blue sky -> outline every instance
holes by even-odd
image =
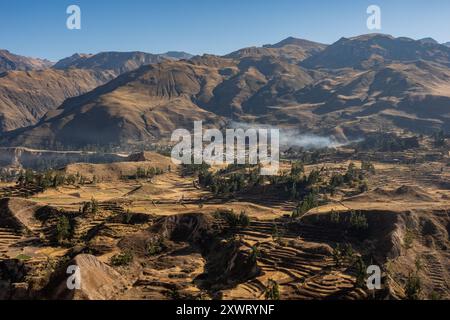
[[[366,27],[366,8],[372,4],[380,5],[382,12],[382,33],[415,38],[432,37],[441,42],[450,41],[450,1],[446,0],[186,0],[16,0],[0,0],[0,47],[19,54],[57,60],[77,52],[94,53],[113,50],[122,51],[132,51],[136,50],[157,53],[175,50],[199,54],[206,53],[225,54],[240,48],[277,42],[289,36],[303,38],[330,44],[343,36],[352,36],[371,32]],[[66,25],[66,8],[72,4],[80,5],[82,13],[82,30],[67,30]]]

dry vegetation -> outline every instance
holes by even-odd
[[[376,299],[442,299],[450,297],[449,276],[449,225],[450,192],[448,188],[450,173],[444,161],[415,164],[393,164],[352,160],[319,162],[305,165],[290,161],[283,162],[281,177],[254,182],[252,178],[252,167],[206,168],[191,170],[173,165],[168,158],[147,152],[134,158],[134,162],[95,165],[89,164],[72,164],[59,173],[66,176],[66,182],[40,190],[30,185],[3,184],[0,188],[0,272],[3,298],[100,299]],[[383,289],[372,294],[364,285],[365,269],[370,264],[379,264],[383,271]],[[211,191],[213,187],[202,184],[201,176],[208,171],[216,183],[224,183],[242,175],[242,186],[232,191]],[[67,291],[65,269],[68,264],[79,265],[82,271],[82,290]],[[294,192],[284,185],[293,179],[300,185]],[[344,182],[337,184],[338,176],[343,176]]]

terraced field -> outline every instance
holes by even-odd
[[[45,190],[41,187],[37,186],[29,186],[31,185],[25,186],[14,185],[12,186],[0,187],[0,198],[12,197],[27,198],[44,191]]]
[[[10,286],[25,288],[29,297],[84,299],[91,297],[107,299],[266,299],[271,286],[276,285],[280,299],[342,299],[355,300],[377,298],[405,298],[404,288],[409,274],[417,271],[423,282],[423,298],[438,296],[444,298],[450,295],[448,242],[449,208],[449,192],[442,183],[448,175],[436,163],[416,172],[409,166],[396,167],[384,164],[375,164],[378,173],[370,178],[368,191],[355,195],[353,190],[344,188],[298,219],[291,216],[298,203],[264,190],[252,193],[229,196],[219,196],[197,186],[192,177],[184,177],[174,170],[149,179],[103,181],[91,184],[51,188],[45,191],[11,185],[1,188],[0,271],[13,267],[17,274]],[[361,275],[355,262],[367,254],[367,249],[373,247],[376,253],[373,263],[380,264],[386,282],[378,293],[369,291],[357,280]],[[104,279],[101,291],[96,291],[98,283],[93,280],[75,294],[63,290],[65,281],[59,274],[66,263],[75,263],[85,270],[85,277]],[[349,235],[341,226],[330,225],[330,215],[338,213],[343,215],[360,211],[369,221],[369,230],[362,240]],[[224,210],[248,214],[249,224],[242,227],[232,226],[216,213]],[[322,179],[327,179],[337,173],[344,173],[349,163],[306,166],[306,174],[326,166]],[[63,240],[57,239],[62,217],[66,217],[70,225],[70,235]],[[112,264],[113,258],[132,251],[133,259],[122,265]],[[336,260],[338,249],[350,245],[353,249],[352,256]],[[96,204],[96,210],[82,209],[91,202]],[[406,233],[411,234],[410,245],[405,245]],[[13,290],[8,293],[11,298],[19,294]],[[420,259],[420,270],[414,267]],[[124,284],[120,288],[113,283]]]

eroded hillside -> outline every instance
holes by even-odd
[[[410,298],[432,299],[449,297],[449,192],[444,183],[450,178],[447,169],[441,171],[442,163],[404,164],[369,163],[364,161],[322,162],[301,167],[297,162],[284,162],[282,166],[284,173],[277,178],[254,180],[253,167],[231,166],[227,168],[176,167],[164,156],[148,153],[131,157],[130,162],[111,164],[74,164],[60,172],[66,176],[57,186],[33,190],[33,184],[11,185],[0,188],[0,221],[2,225],[0,232],[0,271],[3,298],[98,299],[398,299]],[[365,286],[365,268],[372,263],[382,268],[382,289],[373,293]],[[81,290],[67,290],[67,265],[79,266],[82,275]],[[205,179],[205,174],[213,177],[211,186]],[[412,287],[416,278],[420,280],[420,288]],[[233,182],[238,176],[241,182],[238,188]],[[297,181],[293,190],[291,181]]]

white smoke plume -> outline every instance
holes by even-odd
[[[298,129],[286,128],[281,128],[274,126],[270,125],[253,123],[237,122],[231,122],[230,126],[234,129],[240,128],[246,130],[251,128],[256,129],[260,128],[263,129],[279,129],[280,133],[280,147],[284,149],[286,148],[295,147],[307,149],[312,149],[335,148],[349,144],[350,142],[346,143],[342,143],[337,141],[334,137],[330,136],[322,136],[310,133],[301,133]]]

